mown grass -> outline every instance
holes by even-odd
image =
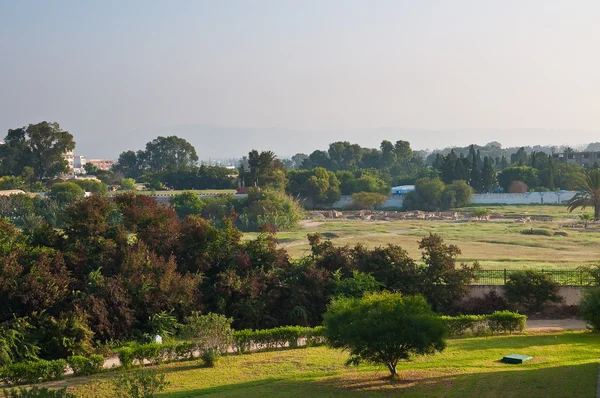
[[[170,386],[160,397],[185,398],[204,396],[235,397],[327,397],[338,396],[363,397],[395,395],[406,397],[594,397],[600,352],[600,335],[585,331],[545,334],[459,339],[449,340],[448,347],[443,353],[419,358],[399,365],[401,381],[389,381],[387,370],[377,366],[345,367],[346,353],[322,347],[228,356],[221,359],[216,368],[206,368],[195,362],[172,363],[156,367],[158,371],[165,373]],[[108,378],[114,376],[116,372],[108,372],[94,377],[67,379],[54,385],[66,385],[79,397],[91,398],[112,396],[112,388]],[[511,353],[520,353],[534,356],[533,360],[521,365],[509,365],[499,362],[500,357]]]
[[[524,215],[538,215],[541,208],[545,215],[552,215],[553,221],[518,223],[513,220],[497,220],[490,222],[464,222],[445,220],[407,220],[369,221],[345,219],[316,219],[305,222],[302,227],[294,231],[282,232],[277,235],[282,247],[286,248],[292,257],[297,258],[310,252],[306,237],[308,233],[318,232],[329,238],[337,245],[353,245],[360,243],[368,247],[396,244],[406,249],[413,258],[418,259],[422,256],[417,244],[420,239],[430,233],[440,234],[446,242],[457,245],[463,252],[458,260],[468,262],[478,261],[485,269],[521,268],[552,269],[570,269],[599,261],[597,248],[600,243],[600,232],[596,229],[571,228],[564,226],[573,223],[566,218],[578,218],[577,214],[569,213],[565,206],[502,206],[488,208],[496,213]],[[523,235],[522,231],[529,228],[549,230],[553,232],[566,232],[568,236],[555,236]],[[246,234],[245,239],[253,238],[256,234]]]

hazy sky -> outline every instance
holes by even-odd
[[[581,143],[600,140],[600,1],[505,0],[375,1],[330,0],[154,1],[147,0],[53,1],[0,0],[0,139],[8,129],[43,120],[56,121],[76,136],[77,151],[90,157],[116,157],[121,150],[139,147],[159,133],[176,133],[180,125],[250,126],[252,138],[243,144],[274,148],[286,155],[321,147],[339,137],[366,145],[378,145],[368,129],[386,127],[398,132],[388,139],[407,139],[418,149],[496,140],[506,145]],[[202,142],[218,139],[222,155],[241,156],[228,150],[231,138],[203,127],[186,135],[202,155],[218,156],[216,152],[203,151]],[[565,131],[499,134],[495,129],[538,128]],[[311,142],[288,140],[287,134],[300,134],[305,131]],[[441,130],[439,134],[418,132],[414,129]]]

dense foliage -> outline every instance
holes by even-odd
[[[392,245],[371,249],[358,245],[354,247],[336,247],[318,235],[310,235],[311,254],[297,261],[292,261],[270,232],[261,233],[254,240],[243,240],[233,218],[227,216],[215,224],[194,214],[180,219],[175,211],[146,196],[131,193],[116,196],[112,201],[104,196],[92,196],[78,201],[65,209],[62,230],[56,231],[44,219],[29,228],[19,229],[0,219],[0,333],[8,348],[0,357],[6,363],[38,358],[50,359],[92,355],[96,342],[129,339],[143,334],[174,329],[173,322],[187,322],[194,311],[218,313],[232,319],[234,328],[262,329],[288,325],[316,326],[320,324],[328,303],[336,294],[357,295],[362,292],[387,288],[404,294],[423,294],[439,312],[449,309],[474,278],[474,267],[456,266],[457,247],[447,245],[435,234],[421,240],[424,266],[418,265],[402,248]],[[247,209],[259,209],[271,193],[259,193]]]
[[[416,181],[414,190],[405,195],[403,206],[405,210],[421,210],[430,211],[447,210],[453,208],[466,206],[470,203],[472,192],[472,188],[464,181],[455,181],[447,185],[438,178],[423,178]]]
[[[560,285],[548,275],[539,271],[531,270],[524,270],[515,272],[510,274],[505,285],[505,296],[509,302],[526,307],[530,312],[539,312],[544,304],[551,302],[557,303],[562,301],[562,297],[558,293]]]

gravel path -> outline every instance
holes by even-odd
[[[578,319],[570,318],[571,319],[547,320],[527,320],[527,325],[526,330],[531,331],[550,331],[573,330],[584,330],[588,327],[584,321]]]

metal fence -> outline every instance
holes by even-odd
[[[538,271],[549,276],[560,284],[567,286],[589,286],[597,284],[596,279],[586,270],[547,270],[539,269]],[[500,270],[480,270],[476,272],[478,279],[471,284],[475,285],[504,285],[511,274],[520,270],[498,269]]]

